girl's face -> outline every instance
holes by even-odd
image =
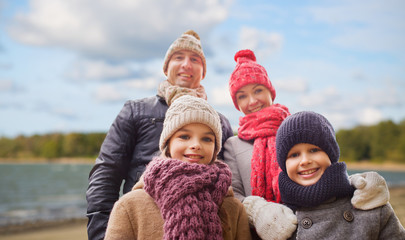
[[[273,103],[271,94],[268,88],[267,89],[264,85],[251,83],[253,84],[248,84],[240,88],[236,93],[236,100],[239,107],[240,111],[246,115],[252,113],[259,111],[264,108],[272,105]]]
[[[322,149],[317,146],[311,144],[303,143],[294,145],[288,153],[286,161],[286,167],[287,173],[290,179],[299,184],[303,186],[309,186],[314,184],[320,179],[324,172],[331,164],[330,158]]]
[[[171,137],[169,141],[168,146],[169,153],[172,158],[191,163],[208,164],[212,161],[215,148],[215,135],[213,131],[207,125],[199,123],[193,123],[186,125],[180,129]]]

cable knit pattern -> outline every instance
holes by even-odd
[[[207,96],[205,90],[205,88],[201,85],[197,88],[196,89],[181,87],[173,85],[167,80],[165,80],[159,84],[158,91],[158,96],[160,96],[165,99],[166,103],[170,106],[172,102],[178,98],[185,95],[189,95],[201,98],[205,100],[207,100]]]
[[[288,108],[280,104],[274,104],[269,107],[265,108],[258,112],[252,113],[240,118],[238,137],[245,140],[250,140],[254,139],[254,144],[251,162],[251,166],[252,170],[251,175],[251,179],[252,195],[263,197],[268,201],[277,202],[278,204],[281,200],[278,184],[278,177],[281,170],[276,158],[276,134],[279,127],[285,118],[290,115]]]
[[[145,190],[155,201],[160,209],[164,220],[164,239],[222,239],[222,231],[221,222],[218,214],[220,206],[231,184],[231,172],[226,164],[216,161],[213,165],[191,164],[174,159],[154,158],[148,166],[144,174]]]
[[[289,178],[286,172],[281,172],[279,178],[279,183],[282,201],[294,210],[301,207],[314,207],[334,197],[339,198],[352,196],[355,189],[350,184],[346,169],[346,164],[342,162],[331,164],[327,169],[326,169],[322,176],[316,184],[308,186],[303,186],[296,183]]]

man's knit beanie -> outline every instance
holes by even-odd
[[[236,94],[238,90],[248,84],[254,83],[263,85],[269,89],[273,102],[276,96],[276,92],[270,80],[264,67],[257,63],[255,55],[252,50],[240,50],[235,54],[234,59],[237,63],[235,68],[230,77],[229,84],[229,90],[234,104],[237,110],[239,109],[236,99]]]
[[[215,136],[215,143],[214,160],[221,148],[222,140],[222,129],[220,119],[218,113],[210,106],[206,100],[192,96],[188,95],[184,95],[175,100],[170,106],[166,113],[165,119],[163,125],[163,130],[160,137],[160,141],[159,146],[161,151],[164,151],[168,141],[174,133],[186,125],[193,123],[201,123],[207,125],[214,132]]]
[[[202,60],[203,66],[203,74],[202,78],[204,78],[206,74],[206,61],[202,47],[199,35],[195,32],[193,30],[189,30],[185,32],[178,38],[173,42],[167,51],[164,59],[163,70],[164,73],[167,77],[167,71],[169,62],[173,54],[178,51],[184,50],[188,50],[193,52],[199,55],[199,56]]]
[[[283,122],[280,126],[277,132],[276,138],[277,160],[281,169],[286,173],[286,164],[287,154],[294,145],[302,143],[306,143],[315,145],[321,148],[329,157],[332,164],[337,163],[339,159],[340,151],[335,135],[335,131],[329,121],[323,115],[309,111],[302,111],[289,116]]]

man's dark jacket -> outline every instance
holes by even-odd
[[[87,229],[89,239],[103,239],[104,237],[109,216],[114,204],[119,199],[121,186],[124,179],[123,193],[130,191],[145,169],[146,164],[155,156],[159,155],[159,141],[163,126],[164,117],[168,107],[164,99],[158,96],[151,97],[132,101],[127,101],[113,123],[101,147],[99,155],[94,166],[89,175],[89,185],[86,194],[88,205],[87,211],[88,223]],[[220,113],[222,128],[222,144],[233,134],[228,120]],[[222,150],[218,157],[223,159]]]

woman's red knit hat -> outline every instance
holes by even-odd
[[[242,87],[248,84],[254,83],[263,85],[268,88],[274,101],[276,94],[276,92],[270,80],[264,67],[260,65],[256,62],[256,58],[253,51],[247,49],[245,50],[240,50],[235,54],[234,58],[237,63],[235,68],[230,77],[229,84],[229,90],[234,104],[237,110],[239,110],[236,99],[236,92]]]

